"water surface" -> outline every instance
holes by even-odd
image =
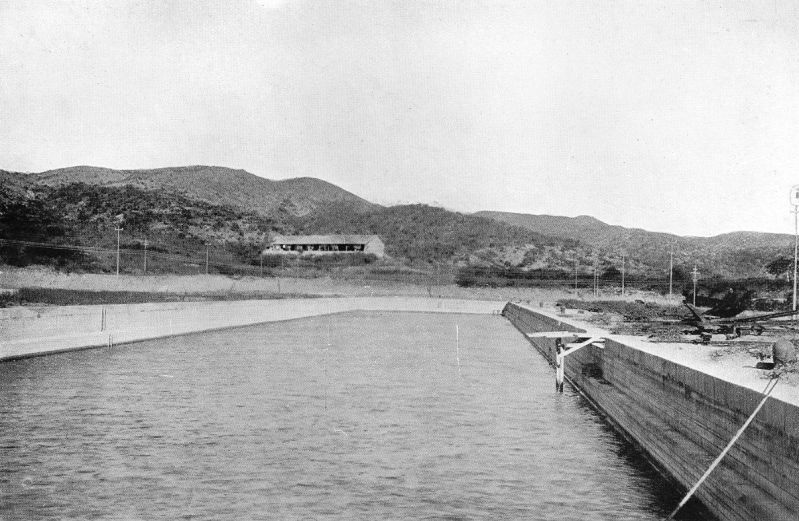
[[[680,499],[568,385],[563,395],[555,394],[551,368],[503,317],[398,313],[354,313],[256,326],[23,360],[0,365],[0,519],[406,519],[661,520]],[[690,513],[680,519],[701,518]]]

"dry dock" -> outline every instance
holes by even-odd
[[[570,382],[587,396],[625,436],[642,448],[656,466],[687,490],[695,484],[754,411],[768,382],[759,370],[709,361],[703,346],[649,343],[633,337],[615,336],[599,330],[592,332],[605,337],[604,350],[592,345],[565,357],[565,375]],[[351,311],[404,311],[495,314],[501,311],[551,363],[554,359],[554,338],[530,334],[551,331],[583,332],[591,327],[574,316],[561,316],[552,311],[511,303],[486,301],[396,297],[295,299],[264,301],[169,303],[101,306],[33,307],[0,310],[0,361],[84,348],[112,345],[175,335]],[[779,384],[756,417],[695,495],[723,521],[774,520],[799,520],[799,391],[796,386]]]
[[[743,368],[732,371],[720,364],[707,363],[695,350],[702,348],[647,343],[631,337],[617,337],[598,330],[588,331],[606,338],[604,349],[589,346],[565,358],[565,374],[568,380],[593,402],[624,435],[643,449],[658,468],[688,490],[695,484],[729,443],[763,398],[762,392],[768,382],[758,370]],[[753,421],[697,491],[695,496],[723,521],[749,521],[756,520],[783,521],[799,519],[799,402],[797,388],[786,385],[777,387]],[[519,304],[509,303],[503,313],[551,363],[555,358],[555,339],[529,334],[550,331],[584,332],[590,328],[573,318]]]

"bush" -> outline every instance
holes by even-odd
[[[545,269],[523,270],[518,268],[498,267],[478,267],[470,266],[458,269],[455,279],[456,284],[463,287],[478,286],[500,287],[505,286],[531,286],[550,285],[554,283],[570,283],[570,273],[560,270],[549,270]]]

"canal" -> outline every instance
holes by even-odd
[[[662,520],[681,498],[571,387],[556,395],[551,369],[507,320],[498,316],[375,312],[332,315],[0,363],[0,519],[405,519]],[[703,514],[686,510],[679,519],[703,519]]]

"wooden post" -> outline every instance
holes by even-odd
[[[670,256],[669,277],[669,297],[671,300],[671,298],[673,294],[673,244],[670,252]]]
[[[625,294],[625,256],[626,255],[622,254],[622,260],[621,281],[621,293],[623,297]]]
[[[117,233],[117,238],[116,261],[116,276],[120,275],[119,274],[120,266],[120,233],[122,229],[118,224],[115,229]]]
[[[578,261],[575,253],[574,264],[574,286],[575,290],[577,290],[578,284],[578,273],[577,269],[578,265]]]

